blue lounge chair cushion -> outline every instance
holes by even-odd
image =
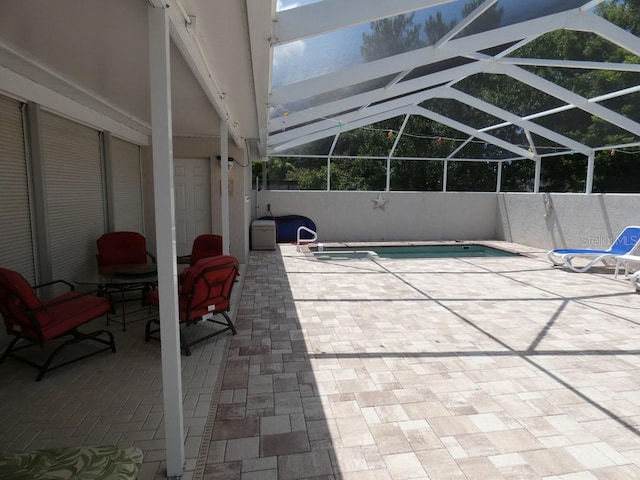
[[[618,236],[612,244],[610,248],[605,250],[597,249],[555,249],[548,252],[547,256],[550,262],[555,266],[564,266],[576,272],[583,273],[599,262],[609,265],[613,265],[616,256],[631,254],[635,251],[640,249],[640,226],[627,226]],[[572,264],[572,260],[576,258],[582,258],[591,260],[586,265],[579,267]]]

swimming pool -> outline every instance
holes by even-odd
[[[444,258],[467,257],[494,257],[517,256],[519,254],[480,244],[465,244],[402,245],[386,246],[360,246],[353,248],[341,246],[326,246],[310,247],[310,250],[318,260],[336,260],[378,258],[399,259],[422,258]]]

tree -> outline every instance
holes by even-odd
[[[362,33],[363,40],[361,48],[361,54],[363,59],[367,62],[409,51],[423,47],[424,43],[420,38],[420,26],[413,23],[414,14],[405,15],[405,13],[397,16],[380,20],[372,23],[371,26],[372,34]]]

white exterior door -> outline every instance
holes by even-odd
[[[176,247],[178,256],[190,255],[193,241],[197,235],[211,233],[211,175],[210,162],[208,158],[175,158],[174,163],[175,218],[176,232]]]

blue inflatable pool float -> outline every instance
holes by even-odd
[[[297,242],[297,231],[299,227],[303,226],[315,232],[317,231],[315,223],[310,218],[299,215],[286,215],[282,216],[268,216],[262,217],[258,220],[274,220],[276,227],[276,243]],[[302,231],[300,236],[301,240],[310,240],[314,237],[308,232]]]

